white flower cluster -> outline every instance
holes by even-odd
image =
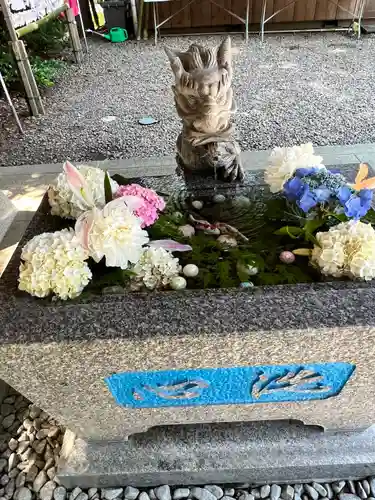
[[[333,227],[328,231],[317,233],[316,237],[320,246],[314,246],[311,258],[312,263],[319,267],[323,274],[338,277],[342,277],[346,276],[352,279],[372,280],[375,276],[375,232],[372,226],[361,222],[352,220]]]
[[[55,185],[51,186],[48,191],[49,202],[51,207],[51,213],[58,216],[77,219],[84,212],[92,208],[74,193],[68,184],[66,172],[62,172],[57,177]],[[102,169],[83,165],[77,168],[85,179],[95,205],[99,208],[103,208],[105,204],[105,200],[104,183],[105,173]],[[115,193],[119,186],[114,180],[110,179],[112,192]]]
[[[148,243],[149,239],[148,233],[141,226],[143,221],[134,215],[130,205],[126,204],[124,200],[132,201],[133,197],[122,197],[110,202],[101,210],[94,208],[81,216],[76,223],[76,233],[82,245],[87,248],[90,256],[98,263],[104,256],[106,260],[106,266],[111,267],[119,267],[126,270],[130,264],[135,264],[141,257],[144,245]]]
[[[313,146],[311,142],[303,145],[284,148],[277,147],[273,149],[269,159],[269,165],[265,172],[265,181],[270,187],[271,193],[276,193],[282,191],[285,182],[292,177],[295,171],[299,168],[304,168],[316,166],[325,167],[321,165],[323,158],[314,154]]]
[[[132,289],[139,289],[144,286],[149,289],[163,288],[168,286],[173,278],[179,275],[181,269],[178,258],[173,257],[172,253],[162,248],[151,248],[145,247],[142,256],[132,270],[135,274],[132,280],[133,280]]]
[[[89,282],[92,276],[91,272],[85,261],[89,256],[80,244],[72,228],[52,233],[44,233],[33,238],[26,244],[22,251],[21,258],[19,281],[19,289],[38,297],[45,297],[52,293],[64,300],[78,296]]]

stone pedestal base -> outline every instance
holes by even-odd
[[[143,487],[164,484],[188,485],[214,483],[265,483],[310,482],[314,480],[321,482],[344,479],[356,479],[375,474],[375,425],[362,432],[323,432],[319,427],[306,427],[301,424],[278,421],[247,424],[225,424],[190,426],[175,426],[155,428],[144,434],[130,436],[129,441],[114,442],[104,441],[88,442],[77,438],[73,450],[57,472],[62,484],[67,487],[110,487],[130,485]]]

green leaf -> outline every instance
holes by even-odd
[[[375,211],[372,207],[362,219],[365,222],[367,222],[372,225],[375,226]]]
[[[245,270],[239,269],[237,266],[237,275],[238,277],[241,282],[245,282],[249,281],[249,274],[244,271]]]
[[[294,226],[285,226],[274,232],[274,234],[279,235],[286,235],[292,238],[292,239],[296,239],[301,236],[302,236],[304,232],[301,228]]]
[[[305,235],[305,240],[310,242],[314,244],[315,245],[320,247],[320,245],[317,239],[312,233],[306,232]]]
[[[307,220],[303,227],[303,230],[307,233],[311,234],[312,235],[317,229],[323,225],[324,225],[325,221],[322,219],[310,219],[312,220]]]
[[[131,181],[120,174],[116,174],[112,176],[112,179],[116,181],[119,185],[127,185],[131,183]]]
[[[327,216],[332,217],[341,222],[346,222],[350,219],[343,213],[339,214],[333,212],[329,212],[328,214],[327,212]]]
[[[113,198],[111,185],[110,180],[110,178],[108,173],[106,170],[104,180],[104,182],[105,202],[107,203],[111,202]]]

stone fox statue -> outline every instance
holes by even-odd
[[[177,140],[177,163],[184,173],[194,172],[212,176],[216,168],[218,176],[230,181],[243,180],[243,170],[240,158],[240,149],[233,137],[233,126],[231,122],[231,116],[236,110],[231,84],[232,80],[232,51],[229,37],[216,48],[206,48],[193,43],[186,52],[173,51],[165,48],[175,77],[175,83],[172,87],[177,111],[183,123],[183,128]]]

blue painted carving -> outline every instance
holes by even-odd
[[[135,408],[146,408],[172,406],[185,406],[231,404],[246,404],[312,400],[329,398],[338,395],[355,370],[355,365],[348,363],[329,363],[298,365],[280,365],[248,366],[225,368],[208,368],[185,370],[177,370],[146,372],[128,372],[111,375],[105,379],[107,386],[118,404]]]

